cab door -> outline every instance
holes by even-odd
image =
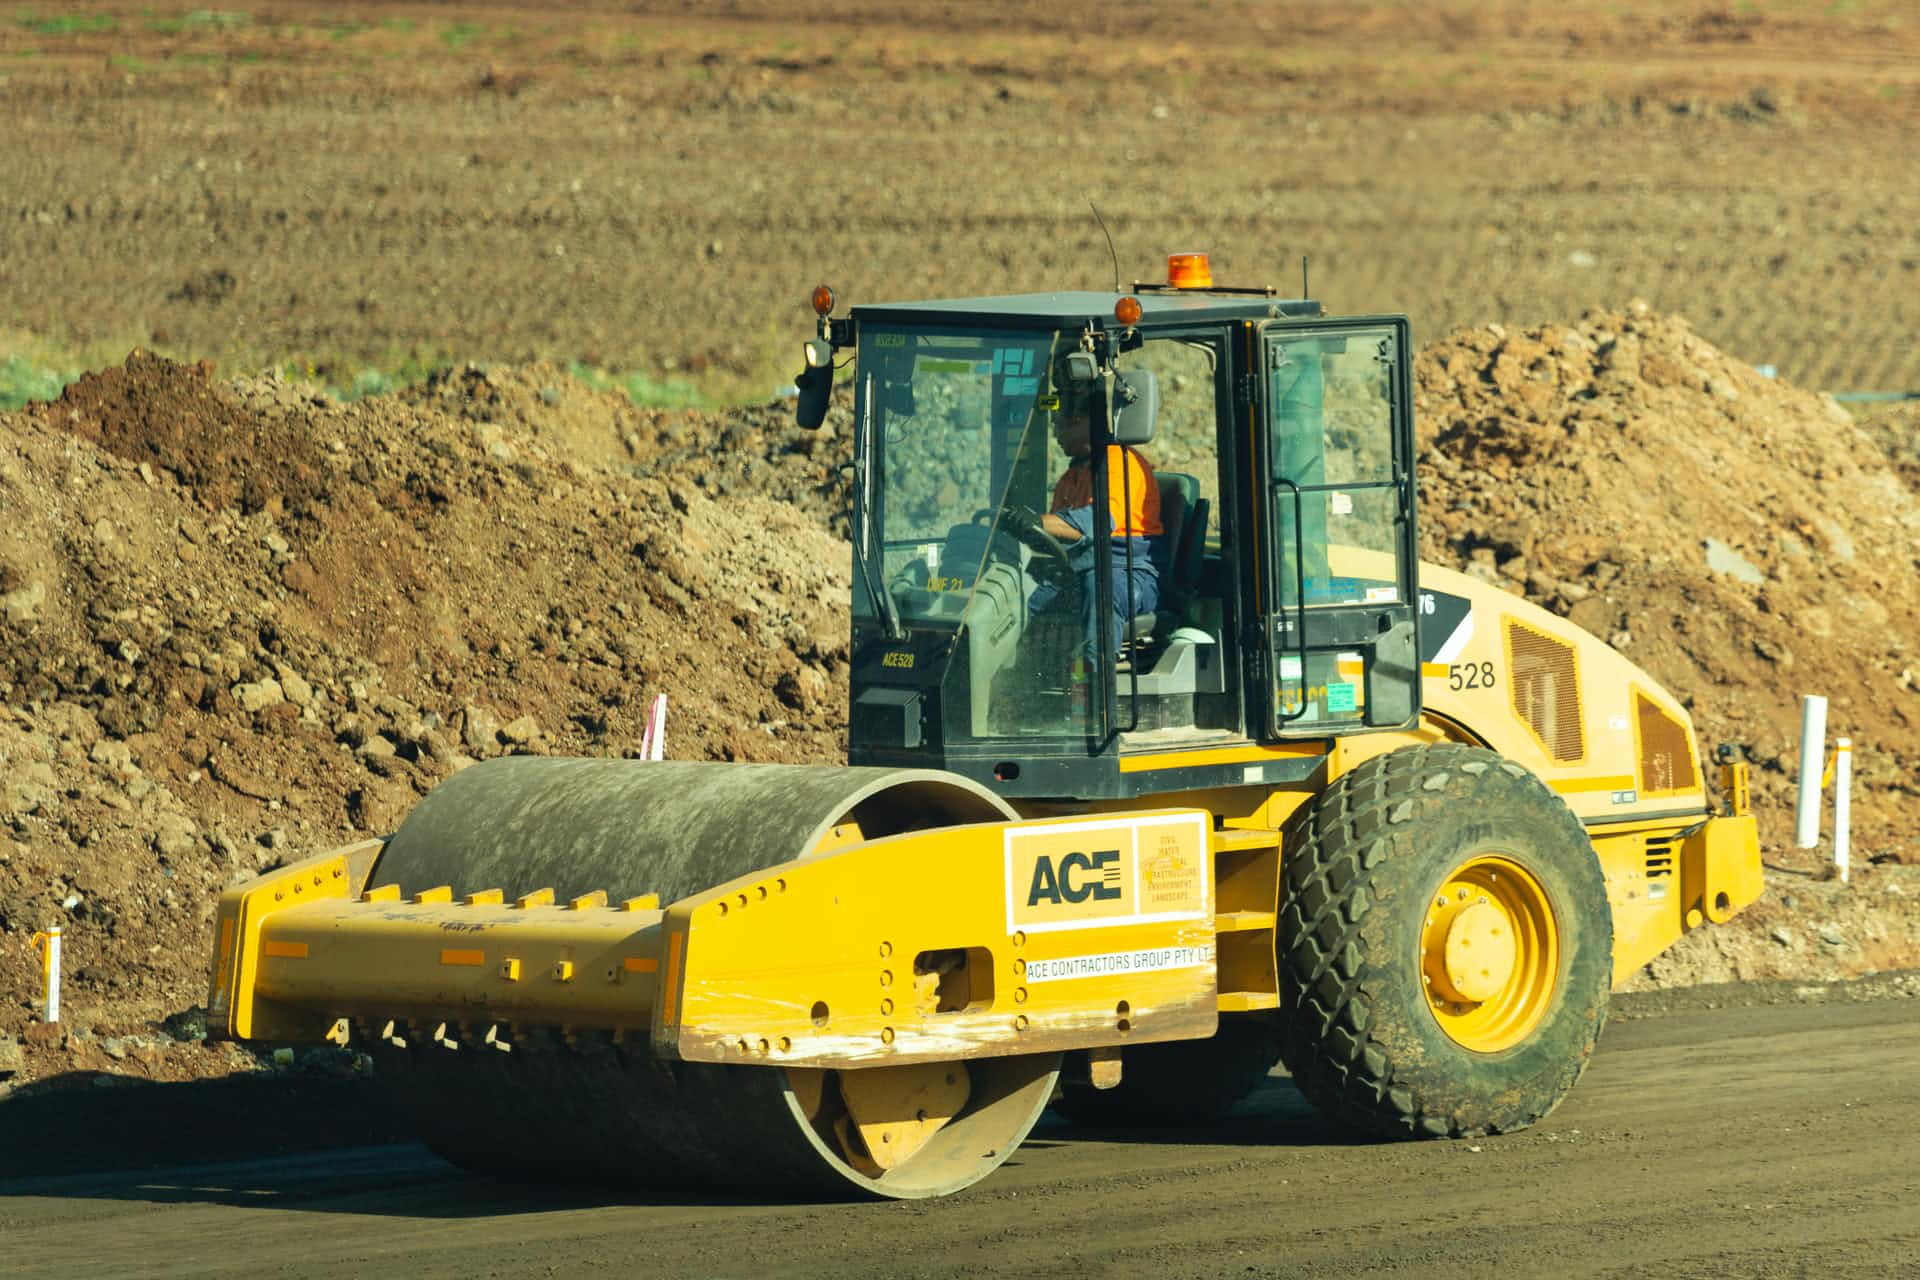
[[[1259,326],[1253,419],[1256,520],[1261,524],[1254,584],[1265,641],[1249,691],[1265,705],[1265,731],[1272,738],[1314,737],[1411,726],[1420,713],[1420,681],[1416,632],[1417,588],[1409,327],[1403,316],[1274,321]]]

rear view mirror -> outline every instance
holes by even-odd
[[[823,363],[817,364],[812,363],[812,347],[816,344],[809,342],[808,365],[795,379],[798,395],[796,410],[796,424],[805,429],[817,429],[822,425],[830,403],[833,377],[833,367],[830,357]]]
[[[1149,370],[1134,370],[1116,374],[1114,385],[1113,434],[1115,440],[1124,444],[1145,444],[1152,440],[1157,417],[1159,397],[1156,374]]]

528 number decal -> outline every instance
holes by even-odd
[[[1490,662],[1451,664],[1448,668],[1449,688],[1457,691],[1495,687],[1496,682],[1494,664]]]

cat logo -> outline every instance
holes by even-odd
[[[1080,903],[1088,900],[1111,901],[1122,898],[1120,855],[1117,848],[1090,853],[1072,850],[1059,858],[1057,869],[1053,857],[1043,854],[1036,859],[1026,905],[1033,907],[1044,901],[1055,903]]]

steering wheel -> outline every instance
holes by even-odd
[[[1026,567],[1037,581],[1043,583],[1063,583],[1071,579],[1070,554],[1065,545],[1045,529],[1042,516],[1019,504],[1009,504],[1003,526],[1009,534],[1031,549],[1035,554]],[[974,521],[980,521],[984,515],[990,521],[996,513],[990,509],[984,509],[974,514]]]

